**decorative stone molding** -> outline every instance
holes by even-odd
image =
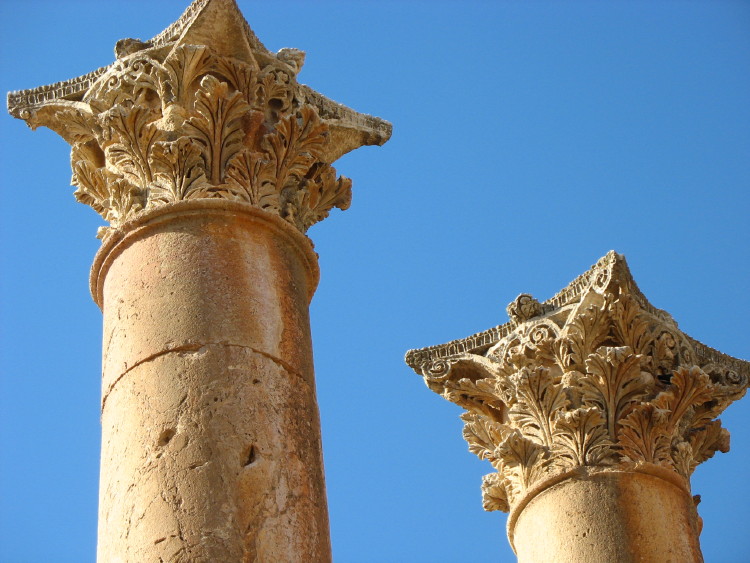
[[[540,303],[525,293],[507,307],[511,322],[465,339],[407,353],[405,361],[423,377],[428,387],[463,408],[464,436],[472,452],[491,463],[496,471],[486,476],[482,485],[485,510],[510,511],[526,497],[574,472],[637,471],[662,475],[689,490],[689,478],[696,466],[720,451],[729,451],[729,435],[716,418],[727,406],[745,394],[750,376],[750,364],[710,349],[681,332],[669,314],[650,305],[633,280],[624,258],[612,251],[548,302]]]
[[[142,210],[185,200],[218,198],[243,202],[278,215],[303,232],[327,216],[332,207],[347,209],[351,200],[351,179],[337,176],[331,162],[361,145],[382,144],[389,139],[392,125],[380,119],[356,113],[298,83],[296,77],[304,62],[304,52],[285,48],[275,54],[268,51],[250,29],[233,0],[195,0],[179,20],[151,40],[122,39],[115,45],[116,61],[109,66],[73,80],[7,95],[9,112],[35,128],[41,125],[51,128],[72,145],[71,162],[76,198],[94,209],[116,228]]]

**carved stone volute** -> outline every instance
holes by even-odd
[[[243,202],[281,216],[302,232],[327,216],[332,208],[348,209],[351,199],[351,180],[337,175],[331,163],[344,153],[366,144],[382,144],[390,137],[390,123],[360,114],[329,100],[296,81],[305,53],[295,49],[283,49],[277,54],[270,53],[251,32],[233,0],[196,0],[176,23],[148,42],[130,38],[118,42],[115,51],[118,59],[110,66],[69,82],[8,94],[9,113],[24,120],[33,128],[42,125],[53,129],[72,145],[71,162],[76,199],[92,207],[115,228],[141,211],[183,200],[218,198]]]
[[[420,374],[431,389],[466,409],[464,435],[472,452],[491,463],[496,471],[485,477],[483,487],[485,509],[509,511],[530,492],[572,473],[618,470],[658,473],[689,488],[689,478],[696,466],[716,453],[729,450],[729,435],[717,418],[728,405],[745,395],[750,374],[749,364],[714,351],[682,333],[668,314],[651,306],[636,286],[623,257],[611,252],[557,295],[542,305],[523,294],[509,308],[512,322],[460,341],[407,353],[406,362]]]

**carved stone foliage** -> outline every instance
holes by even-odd
[[[116,228],[140,210],[196,198],[222,198],[246,203],[279,215],[303,232],[327,216],[332,208],[348,209],[351,199],[351,180],[337,176],[331,163],[346,152],[366,144],[383,144],[390,137],[390,123],[354,112],[297,83],[296,76],[304,63],[304,52],[285,48],[275,54],[268,51],[251,31],[234,2],[195,0],[177,22],[148,42],[125,38],[114,47],[118,59],[110,66],[68,82],[8,94],[9,111],[33,127],[44,125],[56,131],[72,145],[71,160],[76,199],[91,206]]]
[[[489,347],[439,358],[440,347],[410,353],[406,360],[423,375],[428,387],[466,409],[464,435],[471,451],[492,464],[497,471],[485,477],[483,487],[485,509],[508,511],[527,490],[556,476],[582,467],[596,470],[656,467],[674,472],[687,484],[695,466],[729,447],[729,435],[716,418],[730,403],[744,395],[748,384],[748,364],[710,350],[683,334],[668,314],[649,305],[636,286],[621,256],[611,253],[596,265],[575,292],[568,291],[567,302],[559,303],[559,296],[542,305],[525,294],[508,308],[515,319],[501,332],[506,335]]]
[[[56,111],[55,120],[67,122],[67,131],[72,137],[71,161],[77,200],[90,205],[115,227],[141,209],[194,198],[221,198],[242,201],[278,214],[303,231],[327,216],[332,207],[347,208],[351,198],[351,180],[337,177],[334,169],[320,158],[329,132],[316,110],[299,97],[293,70],[281,60],[260,69],[241,61],[215,56],[207,46],[184,45],[173,50],[162,62],[153,53],[135,54],[118,63],[88,91],[82,102]],[[73,134],[69,123],[77,124]]]

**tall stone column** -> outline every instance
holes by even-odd
[[[464,434],[471,452],[490,462],[495,470],[484,478],[482,489],[485,509],[509,512],[507,535],[521,563],[681,562],[702,562],[699,539],[702,524],[696,508],[700,497],[692,497],[689,478],[697,465],[729,447],[729,435],[716,418],[729,404],[745,395],[750,375],[750,364],[717,352],[682,333],[669,314],[650,305],[636,286],[623,257],[612,252],[544,304],[524,293],[508,306],[510,322],[463,339],[407,353],[406,362],[423,377],[428,387],[463,408]]]
[[[331,162],[361,145],[382,144],[390,137],[391,124],[341,106],[296,81],[305,54],[292,48],[271,54],[249,28],[233,0],[195,0],[179,20],[149,41],[120,40],[114,64],[68,82],[9,94],[9,111],[32,126],[48,126],[70,142],[75,195],[110,222],[99,234],[102,244],[91,271],[91,292],[104,314],[102,428],[98,556],[99,562],[325,562],[331,559],[318,409],[316,400],[308,306],[318,283],[317,256],[304,232],[336,207],[347,209],[351,198],[351,180],[337,176]]]

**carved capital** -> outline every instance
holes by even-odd
[[[343,154],[365,144],[383,144],[390,137],[391,125],[383,120],[356,113],[299,84],[296,77],[304,62],[304,52],[286,48],[273,55],[254,36],[232,0],[195,0],[179,20],[150,41],[123,39],[116,44],[117,61],[84,77],[28,91],[9,93],[9,113],[26,121],[33,128],[42,125],[55,130],[72,145],[71,162],[76,199],[93,207],[115,228],[139,211],[184,200],[219,198],[246,203],[281,216],[303,232],[327,216],[332,208],[348,209],[351,199],[351,179],[338,177],[331,163]]]
[[[466,409],[464,435],[472,452],[491,463],[496,471],[485,478],[483,488],[485,509],[509,511],[528,492],[569,473],[613,470],[668,472],[689,490],[689,478],[696,466],[718,452],[729,450],[729,435],[716,418],[729,404],[745,395],[750,374],[750,364],[719,353],[686,336],[668,314],[651,306],[636,286],[623,257],[611,252],[552,299],[542,304],[523,294],[508,309],[514,321],[460,341],[407,353],[407,363],[423,376],[429,388]]]

